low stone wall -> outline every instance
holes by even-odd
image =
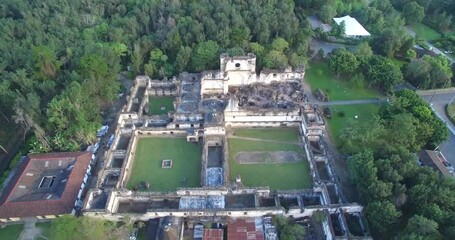
[[[234,122],[226,121],[226,126],[235,128],[238,127],[297,127],[301,124],[298,122],[285,122],[287,123],[278,122]]]

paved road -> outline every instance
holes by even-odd
[[[450,56],[446,54],[441,50],[437,48],[429,42],[427,41],[423,42],[433,51],[437,54],[445,56],[453,65],[455,63],[455,59]],[[416,33],[411,29],[407,26],[406,25],[405,29],[408,34],[414,37],[416,36]]]
[[[451,122],[448,117],[445,110],[447,105],[450,101],[454,101],[455,103],[455,90],[447,89],[449,90],[439,90],[421,91],[417,93],[425,100],[430,103],[432,107],[440,116],[439,116],[448,126],[451,131],[455,134],[455,125],[451,123]]]
[[[419,91],[418,94],[425,100],[430,103],[433,109],[440,119],[442,119],[447,125],[449,129],[449,139],[439,145],[437,149],[442,152],[446,159],[455,167],[455,128],[454,124],[449,121],[448,117],[445,110],[446,106],[453,98],[455,102],[455,89],[442,89],[440,90]]]
[[[315,39],[312,39],[310,44],[310,48],[313,52],[313,55],[316,55],[320,48],[321,49],[322,49],[324,53],[325,56],[330,53],[334,50],[340,48],[345,48],[351,51],[354,51],[356,47],[356,46],[340,44],[323,42]]]
[[[387,99],[382,99],[382,98],[380,99],[372,99],[354,100],[335,101],[323,102],[318,102],[316,103],[323,106],[332,105],[347,105],[366,104],[383,103],[387,102]]]

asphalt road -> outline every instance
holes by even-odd
[[[449,139],[441,144],[437,148],[454,167],[455,165],[455,126],[449,120],[445,110],[446,106],[452,99],[455,103],[455,89],[448,89],[446,90],[438,90],[422,91],[418,93],[422,98],[431,104],[433,109],[436,113],[447,125],[449,129]]]

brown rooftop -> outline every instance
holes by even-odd
[[[255,218],[239,218],[235,219],[229,219],[228,224],[227,231],[228,231],[227,235],[227,239],[232,240],[264,240],[264,235],[261,222],[257,222]]]
[[[223,229],[204,229],[203,238],[203,240],[223,240]]]
[[[442,162],[440,157],[436,151],[424,150],[422,151],[421,151],[419,155],[419,159],[422,163],[424,165],[432,168],[436,171],[437,171],[446,176],[451,176],[450,172],[447,169]]]
[[[3,190],[2,196],[0,198],[0,218],[27,217],[49,215],[56,215],[69,213],[73,210],[78,193],[84,180],[85,174],[90,163],[91,157],[91,152],[68,152],[64,153],[33,154],[28,156],[18,165],[13,177],[9,183]]]

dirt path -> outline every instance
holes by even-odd
[[[28,240],[43,239],[47,239],[46,237],[41,234],[41,229],[36,227],[35,222],[36,224],[36,219],[30,219],[25,221],[23,230],[19,237],[20,240]]]
[[[281,141],[271,140],[255,138],[243,137],[237,136],[230,134],[228,137],[228,138],[239,139],[255,141],[269,142],[276,143],[287,144],[291,144],[300,146],[304,146],[303,145],[302,143],[291,142],[285,141]]]

